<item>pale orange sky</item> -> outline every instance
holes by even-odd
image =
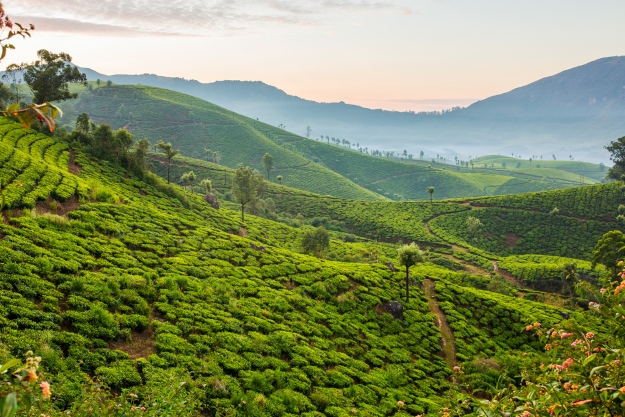
[[[625,2],[617,0],[527,0],[522,2],[505,0],[308,0],[188,0],[182,3],[162,0],[59,0],[50,3],[37,0],[4,0],[4,7],[13,20],[38,26],[31,39],[14,41],[18,50],[11,51],[2,64],[34,60],[36,51],[42,48],[71,54],[75,63],[106,74],[133,73],[152,73],[210,82],[220,80],[260,80],[297,96],[321,102],[343,101],[368,107],[392,110],[432,110],[467,105],[475,100],[498,94],[595,59],[624,53],[620,21],[625,11]]]

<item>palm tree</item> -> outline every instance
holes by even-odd
[[[398,256],[400,265],[405,266],[406,275],[405,280],[406,302],[410,301],[409,300],[409,268],[417,263],[422,263],[425,259],[424,254],[414,242],[409,245],[404,245],[398,249]]]
[[[165,144],[164,142],[160,141],[159,140],[158,146],[164,153],[168,163],[167,164],[167,179],[168,185],[170,182],[170,173],[171,159],[179,153],[179,151],[178,150],[174,150],[172,144],[170,143]]]
[[[426,188],[428,189],[427,190],[430,195],[430,202],[432,203],[433,196],[434,190],[435,192],[435,188],[434,186],[430,186]]]

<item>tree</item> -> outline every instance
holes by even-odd
[[[329,247],[330,242],[329,233],[322,225],[314,230],[307,230],[304,234],[302,238],[301,246],[305,253],[312,253],[321,258],[323,250]]]
[[[160,140],[157,146],[162,150],[165,155],[167,159],[167,179],[168,185],[170,182],[170,173],[171,159],[179,153],[179,151],[178,150],[174,150],[172,144],[170,143],[165,143],[161,141]]]
[[[193,185],[197,178],[195,173],[192,171],[191,171],[184,173],[180,178],[180,182],[182,186],[186,189],[187,185],[193,187]]]
[[[467,230],[470,236],[473,238],[475,234],[483,225],[479,218],[477,218],[473,216],[468,216],[466,220]]]
[[[262,162],[267,172],[267,180],[269,180],[269,175],[270,171],[273,167],[274,163],[274,159],[273,156],[268,153],[265,153],[262,159]]]
[[[90,130],[91,126],[91,122],[89,117],[87,113],[83,112],[77,117],[75,125],[76,130],[80,131],[84,134],[88,134]]]
[[[118,159],[121,157],[125,157],[128,151],[134,142],[135,136],[130,133],[125,129],[122,128],[114,132],[114,142],[116,149],[116,155]]]
[[[276,178],[280,185],[282,184],[283,177],[282,175],[278,175]]]
[[[204,148],[204,152],[206,153],[206,157],[207,161],[209,161],[209,157],[212,156],[212,151],[208,148]]]
[[[212,181],[208,179],[205,179],[200,182],[200,186],[204,189],[206,195],[210,194],[212,190]]]
[[[310,126],[307,126],[306,129],[306,138],[310,138],[310,137],[312,130]]]
[[[426,188],[428,189],[427,190],[430,195],[430,202],[432,203],[433,196],[434,190],[435,192],[435,187],[431,186],[430,186]]]
[[[621,175],[625,174],[625,136],[611,142],[611,143],[604,148],[610,152],[610,158],[614,163],[613,167],[608,170],[607,177],[612,179],[619,180]]]
[[[33,103],[44,103],[77,98],[79,94],[70,92],[68,86],[70,82],[80,82],[87,86],[85,74],[80,73],[77,67],[71,64],[71,56],[62,52],[58,54],[53,53],[44,49],[40,49],[37,53],[39,59],[31,64],[23,64],[24,75],[24,79],[33,93]]]
[[[625,253],[625,235],[621,232],[617,230],[613,230],[606,233],[600,238],[592,253],[591,260],[591,265],[593,269],[598,263],[604,265],[610,274],[610,280],[618,280],[617,270],[618,262]]]
[[[235,172],[233,180],[232,192],[239,204],[241,204],[241,222],[244,222],[244,215],[245,205],[258,199],[260,195],[264,192],[266,185],[262,176],[259,172],[248,167],[243,168],[240,164],[238,168]]]
[[[111,80],[107,80],[106,85],[107,87],[111,87],[113,83],[112,82]]]
[[[401,246],[398,250],[398,258],[400,265],[404,266],[406,273],[405,280],[406,302],[410,301],[409,300],[409,271],[410,267],[418,263],[422,263],[424,260],[424,254],[416,244],[413,242],[409,245],[405,245]]]

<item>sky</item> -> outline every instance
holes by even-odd
[[[624,0],[183,0],[3,0],[4,9],[13,21],[37,26],[30,39],[12,39],[15,46],[0,65],[34,61],[38,49],[70,53],[75,64],[109,75],[150,73],[209,82],[224,80],[262,81],[297,96],[321,102],[345,102],[366,107],[402,111],[438,110],[467,105],[599,58],[625,54],[621,25],[625,10]]]

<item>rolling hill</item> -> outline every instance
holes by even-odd
[[[79,100],[69,104],[68,117],[75,117],[77,112],[87,111],[95,122],[109,121],[114,128],[125,127],[138,137],[148,137],[154,142],[161,140],[172,143],[185,156],[200,159],[206,158],[205,148],[219,152],[219,162],[233,169],[240,162],[263,171],[261,160],[265,152],[271,153],[276,161],[270,176],[273,182],[279,174],[286,185],[320,194],[355,199],[429,199],[427,187],[434,186],[436,190],[434,197],[438,199],[515,193],[562,188],[579,185],[578,177],[563,170],[550,172],[524,173],[519,170],[496,170],[454,167],[450,165],[405,159],[373,157],[357,150],[301,137],[289,132],[237,114],[199,99],[167,90],[141,86],[114,86],[97,88],[90,92],[83,90]],[[595,183],[595,179],[588,179],[587,183]],[[595,168],[599,173],[599,166],[590,164]]]
[[[482,100],[466,108],[439,115],[406,113],[367,109],[343,103],[318,103],[292,96],[274,87],[258,82],[226,81],[204,84],[196,81],[150,75],[120,75],[108,76],[84,69],[90,79],[110,79],[119,84],[143,84],[171,89],[193,95],[253,118],[257,118],[272,125],[286,125],[290,131],[303,134],[307,125],[313,128],[313,137],[328,135],[357,141],[365,146],[398,150],[406,149],[415,154],[424,149],[429,154],[444,153],[454,156],[501,153],[541,154],[548,158],[554,153],[561,159],[572,153],[579,159],[582,154],[586,160],[608,163],[608,154],[602,149],[608,142],[621,136],[625,130],[624,120],[625,104],[625,57],[610,57],[597,60],[562,72],[508,92]]]

